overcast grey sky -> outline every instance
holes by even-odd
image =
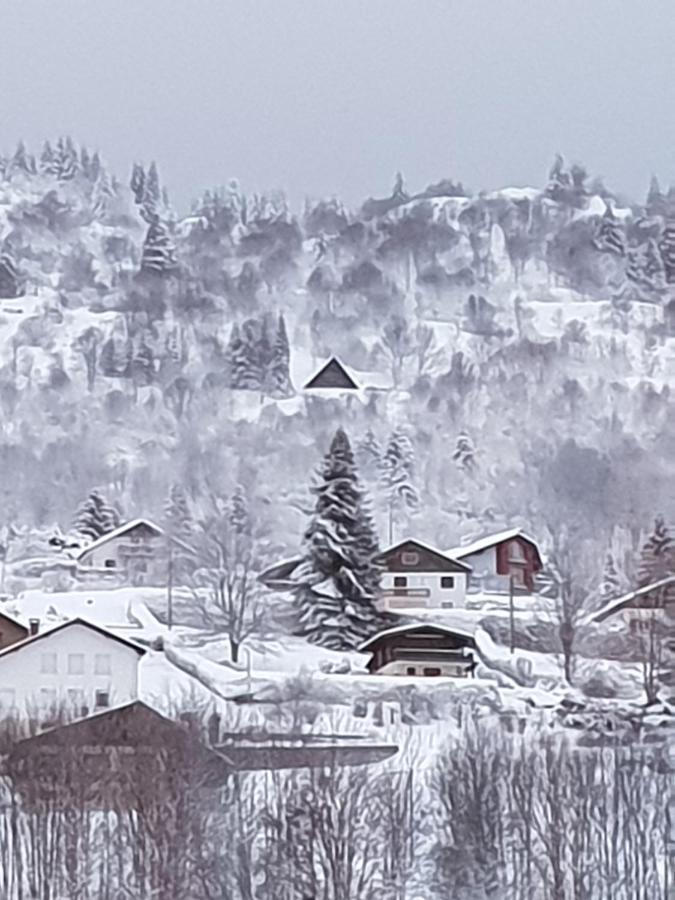
[[[44,137],[66,133],[99,149],[119,175],[126,178],[132,159],[156,160],[174,201],[181,209],[203,189],[237,177],[246,191],[284,186],[297,204],[306,196],[340,195],[351,203],[389,192],[396,169],[401,169],[411,190],[448,176],[475,188],[542,182],[556,150],[605,177],[610,185],[642,198],[652,171],[675,183],[675,0],[185,0],[6,0],[2,5],[2,51],[0,55],[0,144],[9,151],[20,136],[37,149]]]

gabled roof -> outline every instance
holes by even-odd
[[[21,629],[28,634],[28,629],[26,625],[22,622],[16,616],[11,614],[0,607],[0,620],[4,619],[13,625]]]
[[[414,539],[406,539],[384,550],[377,556],[376,560],[382,560],[404,547],[410,546],[438,558],[438,561],[445,563],[442,570],[449,570],[470,572],[472,567],[455,559],[449,553],[445,553],[435,548]]]
[[[147,652],[144,648],[132,641],[115,634],[105,628],[78,617],[41,631],[9,646],[0,651],[0,660],[6,656],[36,642],[74,625],[81,625],[111,640],[133,649],[140,657]]]
[[[319,389],[336,389],[359,390],[359,386],[355,379],[337,357],[333,356],[304,386],[304,390]]]
[[[541,562],[540,554],[537,542],[526,534],[521,528],[513,528],[504,531],[485,536],[466,545],[463,545],[449,549],[446,554],[456,559],[461,559],[467,556],[475,554],[514,538],[519,537],[534,547]]]
[[[599,610],[587,617],[586,622],[601,622],[618,612],[626,608],[647,609],[659,608],[656,604],[649,604],[649,595],[655,592],[670,586],[675,586],[675,574],[629,592],[608,602]]]
[[[358,650],[365,653],[370,647],[383,638],[401,634],[409,633],[421,630],[426,631],[435,631],[445,635],[460,637],[468,640],[475,644],[475,640],[474,635],[469,632],[459,628],[446,626],[435,623],[429,623],[417,622],[417,623],[393,627],[379,632],[359,646]]]
[[[141,518],[137,518],[121,525],[111,531],[106,533],[83,548],[76,554],[76,558],[80,559],[89,552],[96,549],[110,541],[134,529],[140,525],[144,525],[158,535],[162,535],[164,533],[162,529],[149,520]]]

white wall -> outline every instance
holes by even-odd
[[[466,663],[445,661],[437,661],[393,660],[375,672],[374,675],[391,675],[412,677],[413,673],[407,670],[414,667],[416,677],[427,677],[431,678],[440,676],[424,676],[424,668],[441,669],[441,677],[471,677],[467,667],[471,659],[467,659]]]
[[[108,691],[110,705],[117,705],[137,698],[139,653],[132,649],[77,622],[57,631],[0,656],[0,705],[6,713],[6,706],[12,706],[21,714],[53,705],[73,707],[87,706],[90,712],[96,708],[96,691]],[[55,672],[42,671],[54,662]],[[107,660],[109,672],[105,672]]]
[[[426,589],[430,592],[428,597],[386,596],[382,598],[382,606],[390,610],[416,608],[438,608],[447,607],[451,604],[453,608],[465,608],[467,574],[463,572],[446,573],[436,572],[384,572],[380,583],[382,592],[394,591],[394,578],[403,577],[407,579],[406,589]],[[441,588],[441,577],[452,577],[454,586],[450,588]]]

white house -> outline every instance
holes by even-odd
[[[471,570],[470,566],[415,540],[408,539],[382,552],[377,559],[384,569],[381,581],[379,607],[391,611],[420,608],[465,608],[467,578]]]
[[[149,584],[162,584],[166,582],[167,574],[167,542],[163,529],[146,519],[136,519],[122,525],[92,542],[77,553],[77,573],[80,578],[86,579],[92,576],[107,575],[111,581],[138,585]]]
[[[82,619],[74,619],[47,630],[39,630],[33,621],[30,636],[0,651],[0,715],[11,713],[32,714],[43,717],[62,709],[75,715],[81,715],[136,699],[138,694],[138,669],[140,659],[146,651],[134,643]]]

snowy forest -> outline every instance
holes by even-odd
[[[63,137],[34,153],[22,144],[2,160],[0,190],[0,400],[2,404],[2,467],[2,515],[4,526],[69,527],[78,505],[95,488],[126,518],[160,516],[173,485],[181,485],[196,510],[206,495],[228,496],[241,484],[266,527],[270,553],[290,551],[303,531],[310,479],[339,423],[350,438],[383,542],[411,531],[439,546],[455,545],[464,535],[521,523],[543,539],[566,527],[603,559],[611,551],[622,578],[631,579],[630,560],[658,515],[673,520],[671,385],[675,328],[675,192],[652,181],[644,203],[630,202],[575,165],[556,160],[543,187],[474,192],[447,178],[414,193],[398,174],[390,197],[367,199],[359,209],[348,209],[336,198],[305,202],[303,209],[291,209],[282,192],[247,195],[235,181],[205,192],[187,217],[174,211],[155,163],[137,164],[127,176],[110,172],[99,155]],[[333,354],[375,386],[363,404],[318,403],[303,394],[303,383]],[[390,510],[391,467],[403,470],[409,487]]]
[[[177,743],[171,765],[145,784],[133,768],[88,778],[79,746],[63,743],[53,767],[39,772],[11,754],[17,739],[39,734],[38,724],[0,721],[0,900],[143,897],[257,900],[670,900],[666,855],[675,845],[667,804],[674,777],[664,762],[673,719],[672,634],[651,629],[627,636],[588,618],[615,597],[675,576],[675,415],[675,187],[654,177],[636,199],[560,155],[543,167],[540,186],[466,187],[452,171],[425,188],[393,172],[391,192],[350,207],[334,196],[290,203],[282,189],[253,193],[226,172],[221,185],[197,186],[191,210],[177,210],[162,178],[161,160],[138,160],[128,172],[113,172],[99,152],[64,136],[0,155],[0,612],[26,617],[37,592],[72,610],[74,600],[113,586],[131,608],[137,587],[147,684],[160,670],[195,688],[173,715],[200,740],[215,707],[232,731],[250,729],[259,709],[271,724],[318,730],[328,711],[346,715],[348,734],[365,728],[375,703],[378,735],[399,750],[387,765],[236,772],[215,788],[210,767]],[[358,652],[375,633],[400,626],[399,616],[375,604],[383,572],[379,552],[409,538],[444,551],[508,529],[523,529],[543,551],[535,592],[547,614],[535,621],[506,608],[462,609],[481,632],[475,679],[383,679],[380,688]],[[92,566],[83,587],[76,557],[129,522],[157,523],[168,537],[159,580],[122,585]],[[354,379],[355,391],[315,391],[307,383],[334,357]],[[293,596],[271,591],[260,574],[288,562]]]

